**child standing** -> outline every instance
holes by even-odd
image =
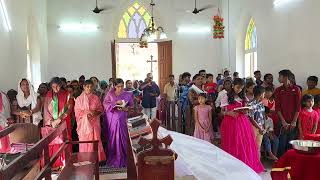
[[[271,112],[275,112],[275,103],[274,96],[273,92],[274,94],[274,90],[273,88],[268,86],[268,87],[265,88],[265,96],[263,100],[262,101],[264,105],[265,106],[269,108]]]
[[[265,107],[265,120],[266,118],[265,124],[265,128],[266,132],[263,136],[263,144],[267,151],[270,159],[275,160],[275,161],[278,160],[277,155],[279,140],[277,136],[275,135],[274,130],[273,120],[270,118],[271,112],[270,114],[270,109],[267,107]],[[272,145],[272,149],[271,147]]]
[[[254,98],[248,105],[250,106],[252,110],[250,112],[249,116],[252,124],[255,137],[258,148],[258,152],[260,153],[260,149],[262,141],[263,136],[265,132],[264,126],[265,122],[265,108],[262,102],[263,98],[264,98],[265,90],[262,86],[255,86],[253,90]]]
[[[299,139],[303,140],[307,134],[315,134],[317,129],[318,121],[319,117],[318,113],[314,110],[312,109],[314,105],[314,99],[312,95],[307,94],[303,96],[302,101],[302,106],[303,108],[299,114],[298,122],[299,134]]]
[[[255,84],[253,82],[249,81],[246,83],[246,97],[249,101],[249,102],[253,100],[254,98],[253,90],[255,86]]]
[[[211,106],[205,104],[206,102],[206,94],[200,94],[198,97],[199,105],[195,106],[194,109],[194,114],[195,126],[194,137],[207,141],[212,143],[214,138],[212,123],[212,110]]]
[[[235,108],[245,107],[245,96],[243,92],[244,82],[241,78],[236,78],[233,82],[233,87],[227,95],[222,98],[221,105],[224,116],[221,126],[221,145],[222,149],[237,158],[242,161],[254,170],[255,172],[260,173],[264,171],[264,168],[260,161],[259,157],[258,150],[255,140],[254,133],[250,122],[245,111],[235,110]]]
[[[268,107],[270,111],[269,117],[273,120],[274,132],[277,136],[280,134],[280,130],[278,124],[279,119],[277,114],[275,110],[275,103],[274,92],[274,88],[269,86],[265,87],[265,96],[263,100],[262,101],[265,107]]]
[[[206,75],[207,81],[205,85],[205,89],[208,93],[210,97],[210,98],[214,99],[215,95],[216,95],[217,87],[218,86],[213,80],[213,76],[212,74],[208,74]]]

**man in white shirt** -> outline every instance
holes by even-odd
[[[166,105],[169,105],[170,106],[169,111],[170,117],[176,117],[178,116],[178,112],[177,105],[175,103],[176,99],[177,101],[178,91],[178,85],[174,82],[175,78],[174,75],[169,75],[169,82],[165,85],[164,90],[164,96],[169,103]],[[175,114],[173,114],[173,106],[175,109]]]
[[[174,75],[169,75],[169,82],[165,85],[164,90],[164,96],[166,97],[167,101],[175,101],[177,99],[177,95],[178,85],[174,82],[175,78]]]

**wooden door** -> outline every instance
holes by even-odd
[[[117,69],[116,64],[116,44],[114,39],[112,42],[111,40],[111,49],[112,65],[112,78],[116,78],[116,67]]]
[[[165,85],[168,81],[168,77],[171,73],[172,75],[172,41],[166,41],[164,42],[159,42],[158,45],[158,65],[159,81],[159,85],[161,93],[163,93],[164,87]]]

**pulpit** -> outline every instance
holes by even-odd
[[[162,137],[158,134],[158,129],[160,126],[160,121],[155,119],[144,126],[150,126],[152,133],[142,135],[136,139],[136,136],[130,137],[130,127],[128,128],[129,132],[129,136],[128,153],[128,179],[149,180],[164,179],[169,180],[173,180],[175,176],[175,161],[178,155],[172,150],[169,147],[173,140],[170,136]],[[138,146],[142,148],[138,152],[136,148]]]

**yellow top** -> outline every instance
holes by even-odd
[[[164,94],[168,95],[167,96],[167,100],[170,101],[175,101],[176,97],[176,93],[178,89],[178,88],[177,84],[174,84],[173,86],[169,83],[167,83],[164,88]]]
[[[310,90],[308,89],[304,90],[302,94],[303,95],[310,94],[314,96],[316,95],[320,95],[320,89],[319,88],[315,88]]]

